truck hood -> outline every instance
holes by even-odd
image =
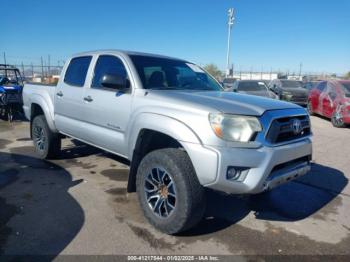
[[[206,110],[213,109],[225,113],[259,116],[268,110],[275,110],[297,108],[301,107],[288,102],[261,97],[230,92],[208,91],[180,91],[152,90],[150,93],[151,96],[155,96],[163,102],[167,102],[186,105],[192,107],[202,108]]]

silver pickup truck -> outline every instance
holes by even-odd
[[[131,160],[128,184],[128,192],[137,192],[141,208],[150,223],[160,230],[169,234],[173,234],[187,230],[197,224],[203,216],[205,209],[205,187],[231,194],[257,194],[303,175],[309,171],[312,152],[310,119],[306,110],[291,103],[247,95],[225,92],[216,80],[196,64],[184,60],[150,54],[111,50],[81,53],[73,56],[66,62],[57,86],[25,84],[23,94],[25,116],[30,120],[31,134],[37,154],[43,159],[56,157],[60,152],[62,138],[68,136]]]

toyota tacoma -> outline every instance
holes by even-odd
[[[56,86],[25,84],[23,94],[25,116],[30,120],[30,130],[36,152],[42,159],[56,158],[60,151],[62,138],[68,136],[130,160],[130,168],[127,188],[129,192],[137,192],[140,205],[149,222],[158,229],[169,234],[174,234],[190,229],[200,221],[205,211],[205,189],[208,188],[230,194],[254,194],[262,192],[303,175],[309,171],[312,151],[310,118],[306,110],[292,103],[254,96],[223,91],[222,86],[202,68],[191,62],[164,56],[126,51],[107,50],[81,53],[69,58],[63,68],[61,76]]]

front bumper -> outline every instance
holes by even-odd
[[[293,103],[304,106],[304,105],[308,105],[307,104],[308,97],[306,96],[301,96],[285,95],[281,95],[281,100],[282,100]]]
[[[210,148],[217,153],[217,172],[215,180],[213,182],[205,184],[206,187],[231,194],[252,194],[259,193],[296,178],[305,174],[310,170],[310,164],[312,152],[312,144],[310,138],[305,138],[304,140],[280,146],[271,147],[267,146],[263,146],[259,148]],[[228,168],[245,169],[247,171],[242,173],[242,177],[238,177],[236,180],[228,179],[227,174]],[[207,164],[202,162],[202,165]]]

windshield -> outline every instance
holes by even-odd
[[[223,81],[223,83],[234,83],[236,80],[237,79],[231,78],[225,78]]]
[[[199,90],[222,91],[221,86],[209,75],[198,66],[194,64],[179,60],[172,59],[138,55],[129,55],[139,75],[145,89],[154,89],[177,90],[181,90],[185,89],[190,90]]]
[[[262,82],[252,81],[246,81],[244,82],[239,82],[237,90],[240,91],[266,91],[267,89],[266,85]]]
[[[289,80],[281,80],[282,86],[284,88],[298,88],[302,87],[302,86],[301,82],[297,81]]]
[[[343,83],[341,84],[346,95],[347,96],[349,96],[350,94],[350,83]]]
[[[20,83],[18,77],[20,76],[19,72],[15,69],[5,69],[1,68],[0,71],[0,81],[1,85],[16,84]]]

